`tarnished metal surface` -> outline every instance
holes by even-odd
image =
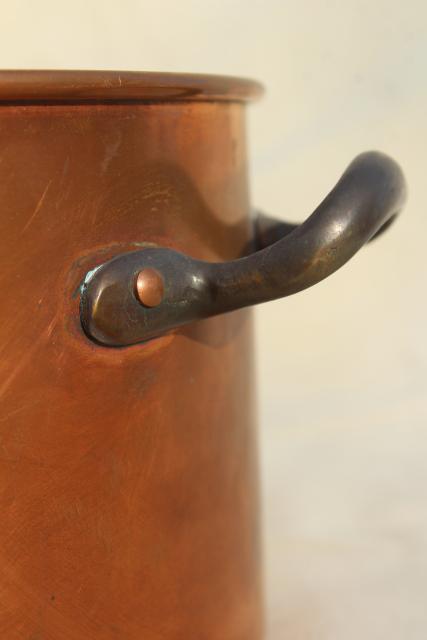
[[[81,328],[79,313],[79,286],[86,273],[115,255],[153,244],[174,247],[204,260],[230,260],[239,256],[252,239],[247,186],[243,104],[220,102],[193,103],[0,106],[0,291],[2,303],[0,335],[0,640],[125,640],[260,640],[262,611],[258,522],[258,492],[252,356],[252,323],[249,309],[186,327],[181,333],[127,349],[105,349],[88,340]]]
[[[81,305],[81,320],[85,332],[97,342],[110,346],[126,346],[158,336],[174,328],[200,319],[293,294],[315,284],[334,272],[346,262],[367,242],[382,231],[399,212],[405,198],[405,182],[399,166],[390,158],[376,151],[359,155],[351,164],[334,188],[311,216],[301,226],[277,223],[284,237],[263,249],[248,256],[231,262],[213,263],[193,259],[188,256],[166,248],[151,248],[120,255],[105,263],[87,276],[82,286]],[[164,292],[157,304],[141,305],[135,293],[134,283],[137,273],[157,270],[164,282]]]
[[[4,312],[0,326],[0,638],[7,640],[200,640],[262,640],[263,608],[260,551],[257,458],[250,308],[192,323],[198,318],[289,294],[320,280],[346,261],[400,207],[402,175],[392,162],[378,155],[364,157],[352,165],[333,192],[306,223],[296,229],[284,224],[265,230],[269,240],[280,230],[281,241],[257,253],[253,221],[249,219],[243,98],[258,90],[255,85],[209,78],[106,74],[0,73],[0,293]],[[82,332],[81,309],[86,332],[105,344],[130,344],[189,322],[173,334],[125,349],[105,349]]]

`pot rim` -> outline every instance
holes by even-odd
[[[138,103],[188,101],[248,102],[257,98],[263,93],[262,85],[254,80],[229,76],[202,74],[129,71],[80,70],[0,70],[0,104],[47,104],[58,103],[62,104],[111,103]]]

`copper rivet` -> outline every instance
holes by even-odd
[[[148,267],[140,271],[136,280],[136,294],[139,301],[144,305],[148,307],[154,307],[160,304],[164,295],[164,282],[161,274],[156,269]]]

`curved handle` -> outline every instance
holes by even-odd
[[[166,248],[149,248],[117,256],[88,274],[82,286],[81,303],[81,323],[86,334],[98,343],[109,346],[123,346],[137,343],[160,335],[183,324],[243,307],[287,296],[312,286],[334,272],[351,258],[362,246],[386,227],[401,209],[405,195],[405,181],[400,168],[392,159],[378,152],[371,152],[359,155],[350,165],[337,184],[315,211],[304,223],[298,226],[276,222],[284,237],[247,257],[224,263],[211,263],[200,261]]]

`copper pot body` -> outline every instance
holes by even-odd
[[[117,349],[98,346],[85,336],[79,322],[79,287],[86,273],[106,258],[149,244],[168,246],[205,260],[231,260],[248,251],[252,237],[248,196],[243,103],[239,100],[136,100],[124,102],[37,100],[17,95],[8,100],[0,94],[0,247],[2,316],[0,338],[0,636],[8,640],[260,640],[262,605],[260,581],[256,436],[254,420],[251,311],[242,310],[195,323],[168,335],[134,347]]]

